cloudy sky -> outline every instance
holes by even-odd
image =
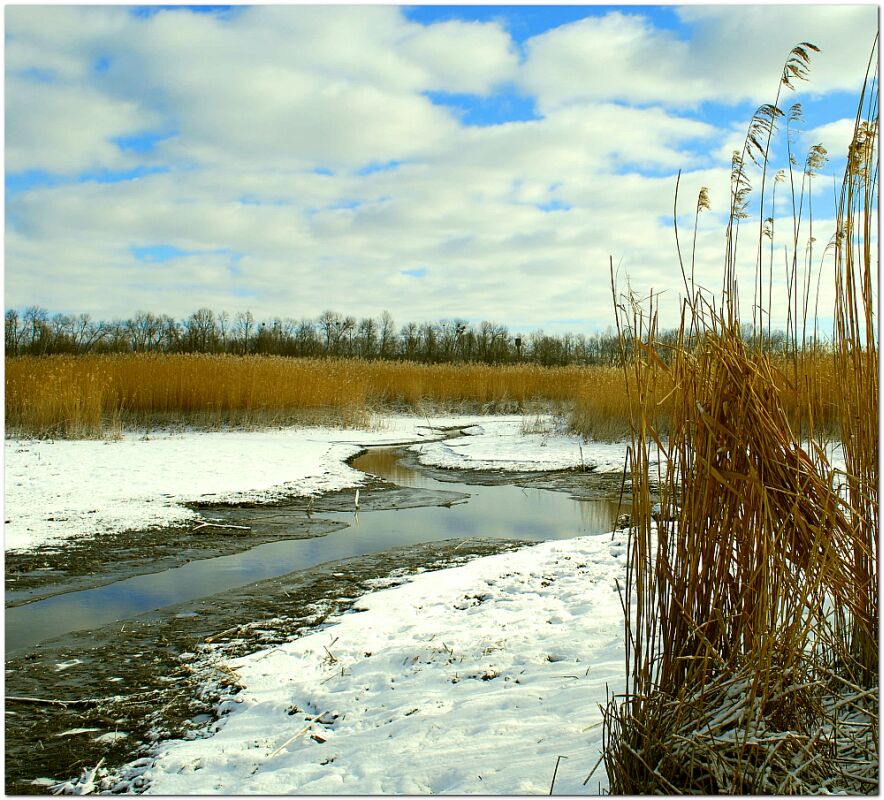
[[[613,321],[608,283],[609,255],[637,291],[663,290],[673,306],[681,283],[671,225],[675,175],[682,169],[679,209],[689,242],[698,189],[708,185],[712,209],[700,217],[697,278],[714,289],[720,281],[730,159],[757,104],[773,101],[784,59],[798,41],[817,44],[810,82],[784,97],[781,105],[803,104],[799,150],[821,141],[832,155],[845,152],[877,23],[877,6],[332,6],[142,7],[6,6],[5,307],[40,305],[54,312],[86,312],[104,320],[146,310],[182,316],[199,307],[301,318],[329,309],[370,317],[388,308],[398,323],[446,318],[493,319],[516,329],[603,331]],[[814,181],[814,235],[822,242],[832,211],[832,185],[844,159],[833,158]]]

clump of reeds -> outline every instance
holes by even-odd
[[[743,152],[735,154],[722,294],[716,304],[681,264],[686,291],[677,341],[658,341],[655,299],[645,306],[629,296],[615,302],[625,358],[625,382],[630,395],[632,510],[625,605],[628,688],[605,708],[605,760],[612,793],[806,793],[822,791],[865,793],[877,791],[877,356],[873,318],[874,133],[877,105],[868,103],[875,113],[857,123],[852,151],[863,155],[849,161],[834,246],[837,284],[835,346],[831,372],[850,399],[827,408],[845,450],[846,476],[832,469],[819,422],[821,377],[808,372],[797,343],[798,317],[790,319],[793,346],[785,355],[770,353],[760,312],[753,315],[753,336],[748,343],[741,333],[735,258],[737,234],[748,202],[747,157],[758,158],[763,198],[771,138],[782,115],[776,104],[762,107],[752,121]],[[780,87],[806,74],[813,46],[805,43],[791,51]],[[762,229],[756,273],[757,304],[762,300]],[[811,401],[800,397],[801,381],[811,389]],[[808,284],[793,278],[792,292]],[[845,724],[846,708],[856,716]]]
[[[842,377],[836,369],[836,354],[831,347],[816,342],[811,346],[791,354],[768,353],[782,406],[792,429],[808,434],[809,423],[819,434],[838,435],[839,428]],[[569,418],[571,429],[587,437],[602,440],[629,439],[630,420],[636,412],[625,405],[627,396],[635,397],[635,386],[627,392],[623,381],[634,382],[636,377],[630,372],[625,375],[620,367],[599,367],[592,371],[592,381],[585,384],[574,399],[574,406]],[[660,429],[666,431],[672,411],[668,390],[660,387],[658,416]],[[659,355],[668,357],[671,347],[659,342]],[[669,381],[669,372],[659,375],[661,381]]]
[[[867,686],[878,678],[878,516],[879,456],[878,449],[879,367],[875,313],[878,267],[877,259],[878,115],[877,76],[873,76],[871,91],[864,90],[857,115],[838,207],[835,249],[835,374],[841,390],[839,403],[840,439],[845,461],[844,479],[853,535],[852,564],[861,624],[847,624],[851,653],[861,671],[861,678]]]
[[[876,760],[871,757],[877,750],[877,710],[869,701],[869,691],[856,686],[843,686],[821,671],[818,677],[799,671],[748,663],[724,670],[676,700],[659,692],[646,698],[627,697],[609,710],[605,727],[606,748],[617,753],[611,793],[664,794],[812,795],[829,793],[874,794],[878,781]],[[765,685],[764,695],[756,691],[759,680]]]

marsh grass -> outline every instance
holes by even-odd
[[[735,260],[737,234],[750,189],[744,163],[750,154],[760,159],[763,198],[770,141],[782,112],[775,106],[763,106],[752,120],[743,153],[735,154],[722,292],[717,301],[694,284],[694,269],[682,267],[686,292],[677,341],[659,340],[655,297],[644,303],[613,288],[625,361],[624,379],[630,407],[632,506],[628,568],[625,588],[627,687],[604,709],[604,758],[613,794],[806,794],[824,792],[871,793],[877,792],[877,603],[877,355],[874,325],[875,128],[877,91],[863,119],[859,114],[839,206],[834,254],[836,283],[834,353],[826,355],[826,370],[814,370],[820,353],[800,354],[798,331],[808,329],[796,300],[791,320],[792,350],[786,356],[770,354],[758,304],[753,307],[753,335],[749,343],[741,335]],[[790,53],[780,86],[806,74],[812,45],[801,44]],[[834,430],[844,449],[846,468],[842,474],[829,464],[825,431]],[[763,226],[758,241],[756,301],[762,300]],[[793,268],[792,292],[808,285]],[[798,206],[793,231],[801,224]]]
[[[63,356],[7,358],[6,363],[6,424],[8,433],[39,436],[100,437],[123,425],[189,424],[202,427],[316,424],[366,425],[375,411],[408,410],[423,413],[442,410],[480,412],[526,412],[564,408],[577,394],[603,394],[607,386],[594,380],[596,367],[543,368],[538,366],[426,365],[409,362],[368,361],[352,359],[299,359],[267,356],[157,355],[124,355],[116,356]]]
[[[807,439],[813,431],[821,434],[834,435],[840,430],[842,386],[844,381],[852,380],[854,368],[850,366],[839,373],[837,355],[831,348],[819,346],[787,356],[767,354],[771,380],[775,383],[780,404],[789,421],[792,430],[799,431]],[[570,417],[571,429],[589,438],[609,441],[628,439],[630,435],[630,421],[639,410],[632,405],[637,397],[636,375],[631,371],[613,367],[593,368],[575,398]],[[672,390],[672,373],[664,369],[657,377],[657,425],[660,432],[667,432],[673,411]],[[673,347],[658,343],[657,357],[670,359]]]
[[[556,413],[567,417],[570,429],[586,438],[607,441],[628,439],[630,430],[630,397],[635,395],[635,386],[625,386],[622,368],[599,366],[543,367],[535,365],[488,366],[331,359],[301,359],[271,356],[133,354],[129,355],[17,357],[6,358],[6,428],[8,434],[78,438],[118,435],[124,426],[191,426],[210,429],[229,427],[250,428],[296,425],[366,426],[377,411],[408,411],[420,413]],[[835,354],[819,350],[798,355],[787,365],[782,357],[776,375],[789,420],[801,420],[811,399],[816,428],[831,431],[837,420],[836,407],[841,394]],[[661,430],[667,427],[672,404],[665,398],[659,410]],[[853,364],[845,365],[847,372],[857,369]]]

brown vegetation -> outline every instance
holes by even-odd
[[[420,364],[408,362],[192,354],[127,354],[121,355],[14,357],[6,359],[6,429],[11,434],[78,438],[102,436],[125,425],[180,423],[213,427],[220,425],[253,426],[325,422],[348,425],[366,424],[371,411],[451,409],[485,412],[553,410],[568,414],[572,430],[588,438],[611,440],[629,438],[629,398],[636,392],[625,387],[622,368],[599,366],[542,367],[537,365]],[[783,404],[791,420],[799,420],[810,402],[818,429],[832,429],[839,392],[834,354],[819,352],[794,359],[788,371],[782,358],[773,359]],[[666,399],[660,407],[661,425],[667,426],[672,403]],[[817,391],[810,393],[803,387],[812,380]],[[797,383],[790,369],[797,364]]]
[[[115,356],[64,356],[7,358],[6,363],[6,431],[31,435],[81,437],[102,435],[115,426],[173,421],[201,424],[276,424],[319,419],[347,424],[366,423],[368,412],[395,409],[427,410],[434,407],[484,411],[536,410],[535,404],[553,405],[568,402],[577,395],[602,400],[611,389],[611,369],[586,367],[545,368],[534,365],[491,366],[369,361],[353,359],[294,359],[285,357],[135,354]]]
[[[763,197],[773,123],[784,114],[775,106],[763,106],[752,120],[743,152],[735,154],[733,189],[722,295],[717,302],[686,279],[680,341],[673,346],[657,338],[655,301],[643,306],[629,295],[616,301],[623,340],[636,350],[624,369],[630,393],[632,510],[626,596],[627,692],[612,699],[605,711],[605,762],[613,794],[792,794],[877,793],[878,603],[877,437],[878,365],[872,285],[878,267],[874,259],[876,96],[857,124],[838,212],[838,232],[833,243],[836,287],[834,355],[828,356],[826,372],[814,370],[797,353],[807,301],[797,296],[810,282],[800,278],[794,257],[791,284],[796,312],[790,321],[793,354],[783,359],[768,352],[761,313],[753,320],[753,347],[741,336],[734,252],[740,219],[744,219],[749,188],[745,158],[758,157]],[[781,85],[805,74],[813,45],[801,44],[790,53]],[[844,453],[845,470],[834,469],[821,419],[826,416]],[[755,299],[761,307],[763,233],[759,233]],[[806,171],[819,163],[809,158]]]

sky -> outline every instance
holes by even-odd
[[[272,317],[314,317],[327,309],[362,318],[388,310],[399,324],[451,318],[498,321],[515,330],[602,332],[614,323],[608,261],[618,268],[618,281],[641,295],[661,291],[663,323],[673,323],[682,283],[671,222],[678,171],[681,248],[691,248],[697,193],[708,186],[711,208],[697,222],[696,281],[715,290],[721,282],[731,158],[757,105],[774,101],[786,56],[799,41],[816,44],[809,81],[782,95],[781,107],[800,102],[805,116],[793,139],[800,164],[808,147],[822,142],[832,157],[812,182],[815,270],[833,225],[833,181],[839,180],[878,20],[877,5],[837,5],[541,6],[9,6],[5,6],[5,308],[39,305],[54,313],[88,313],[99,319],[126,318],[140,310],[182,317],[201,307]],[[792,225],[783,189],[774,206],[781,231]],[[751,294],[754,243],[747,237],[744,294]],[[773,145],[773,157],[785,165],[782,135]],[[784,269],[777,255],[775,285],[784,283]],[[822,314],[829,294],[823,265]]]

